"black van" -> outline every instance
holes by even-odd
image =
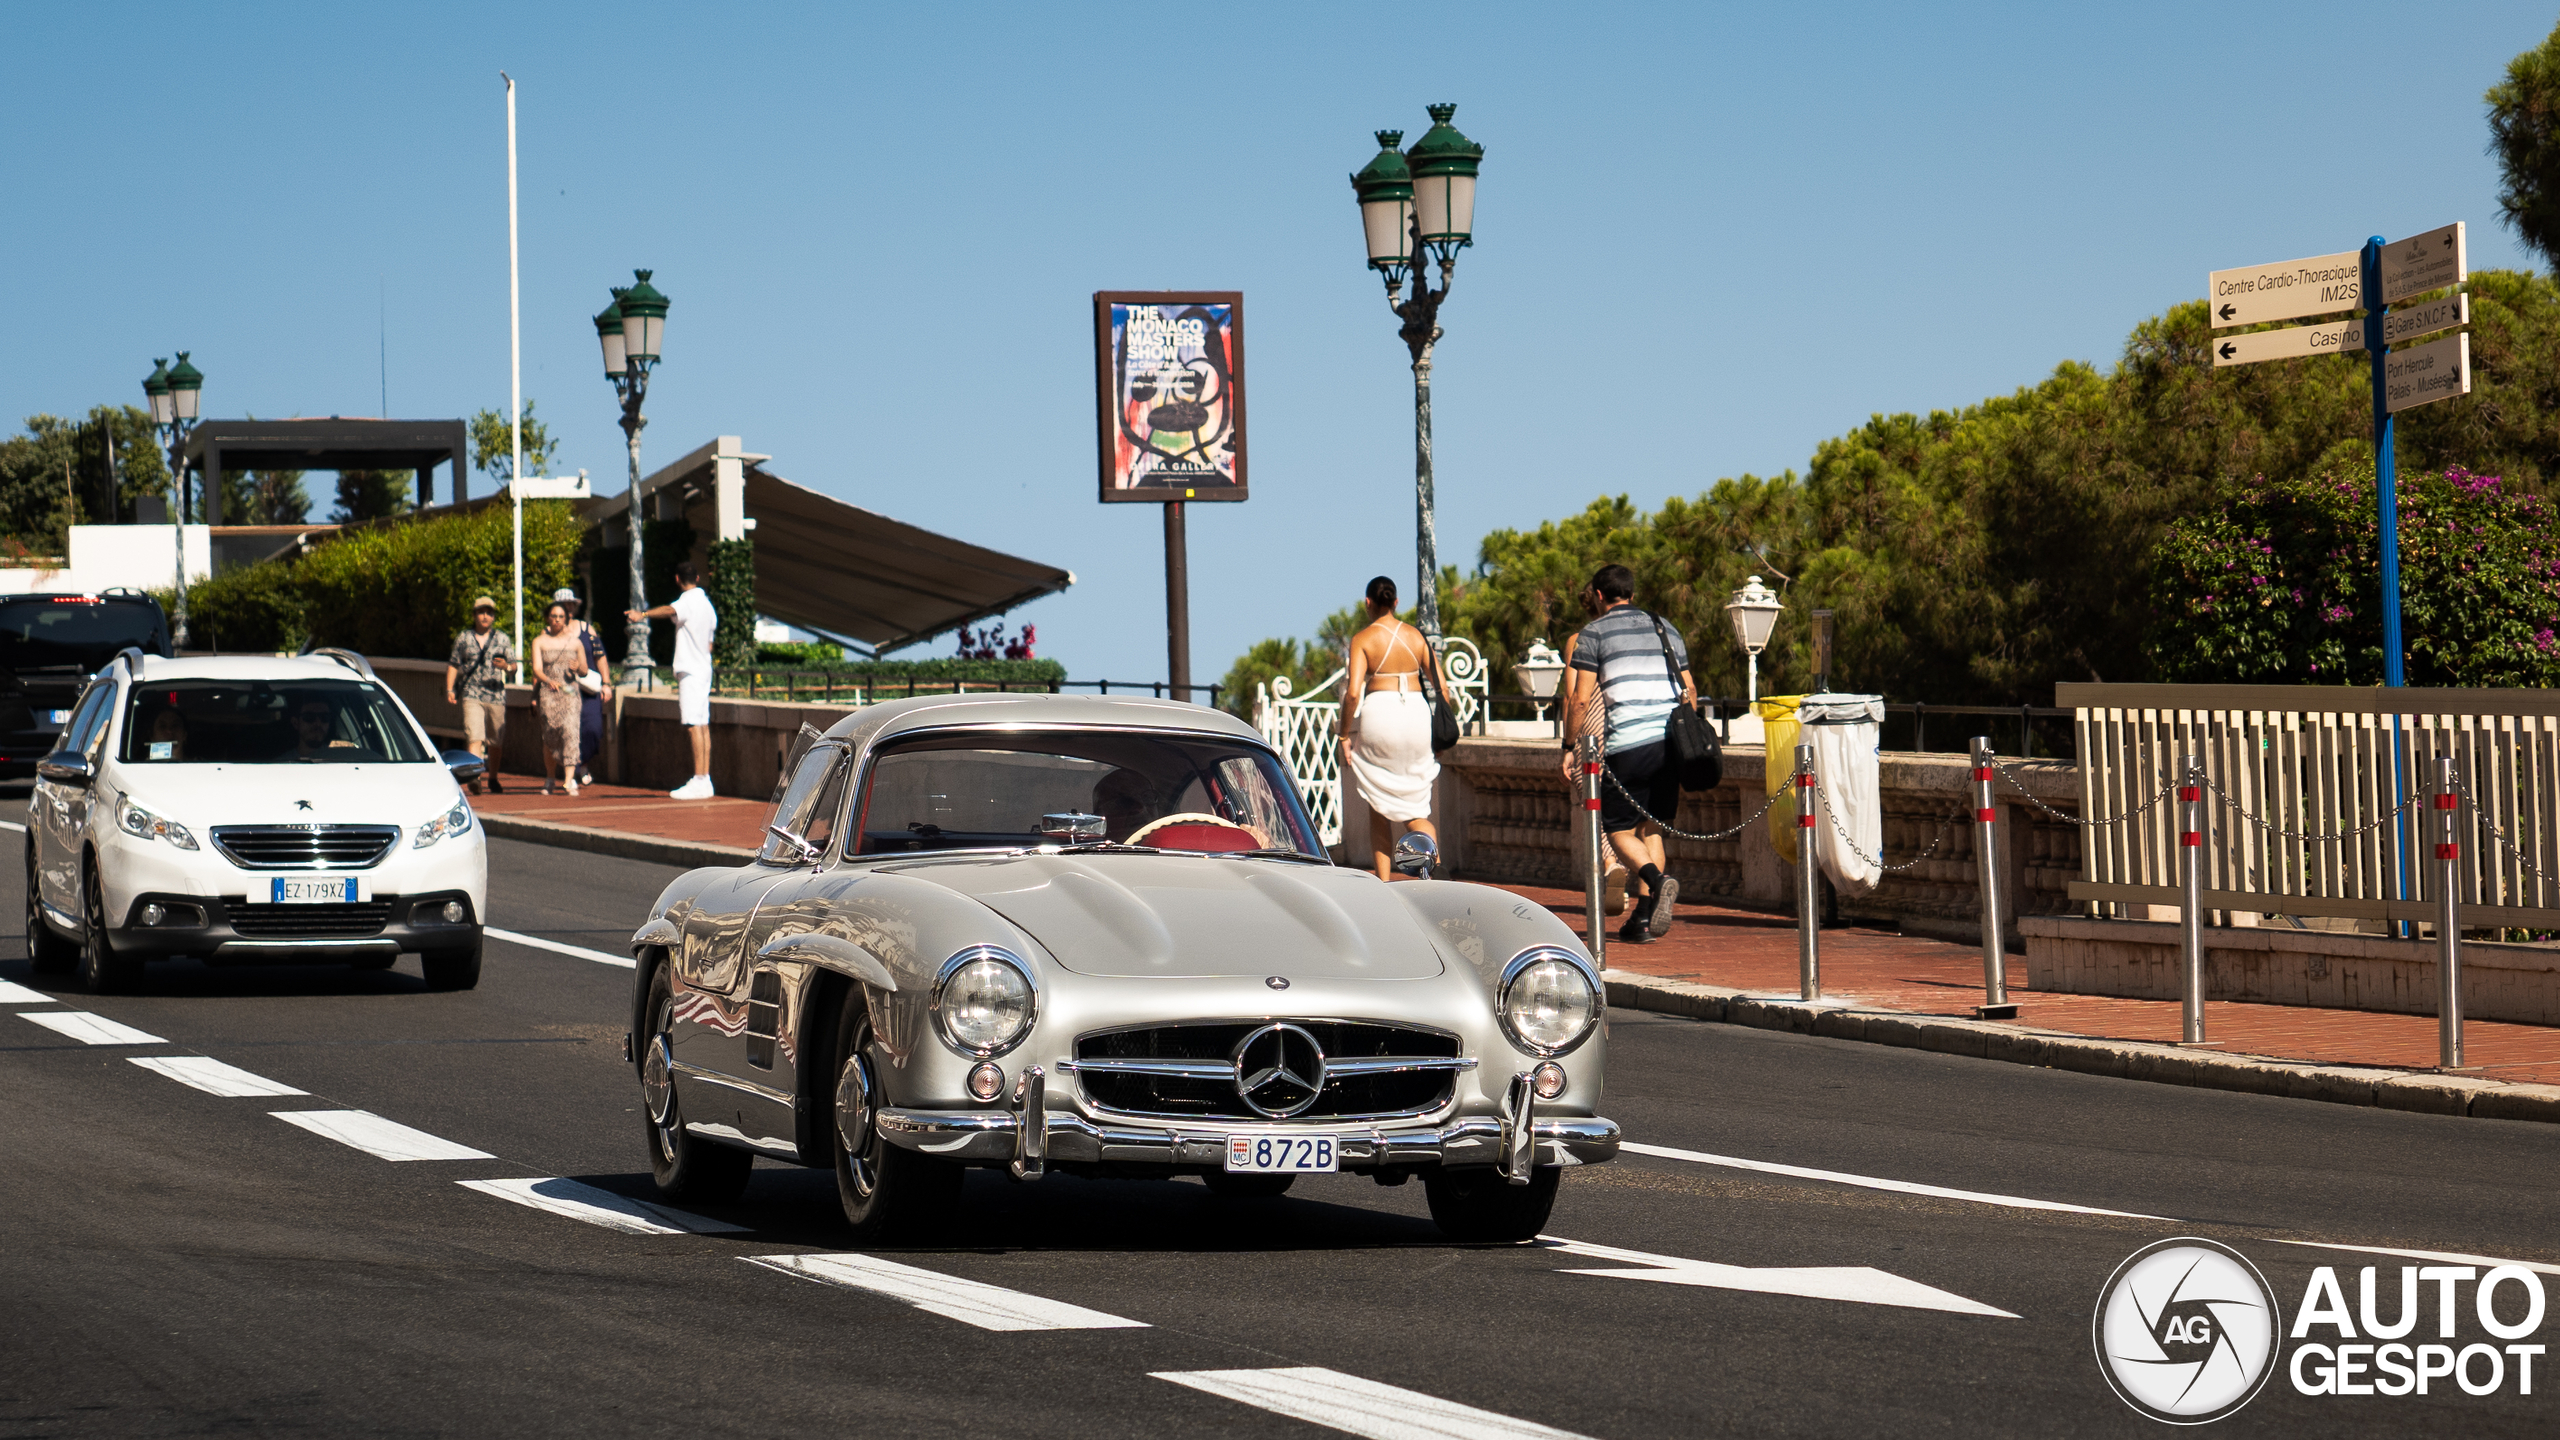
[[[59,731],[92,675],[128,647],[156,656],[172,655],[169,625],[159,602],[143,592],[119,589],[101,593],[23,594],[0,596],[0,777],[31,777],[36,762],[52,751]]]

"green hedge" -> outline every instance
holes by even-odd
[[[920,681],[949,681],[1039,683],[1065,680],[1067,671],[1062,663],[1053,659],[987,660],[941,657],[915,661],[844,659],[825,660],[823,654],[836,648],[820,641],[802,644],[764,644],[755,668],[778,671],[791,669],[822,670],[844,679],[900,684],[910,677]]]
[[[191,646],[232,651],[300,650],[307,644],[339,646],[369,655],[443,660],[456,633],[468,626],[470,601],[483,593],[499,598],[503,614],[511,568],[511,513],[495,506],[474,513],[346,531],[298,557],[267,561],[189,586]],[[571,583],[580,529],[567,501],[528,501],[524,507],[524,591],[520,599],[527,636],[540,630],[540,611],[555,590]]]

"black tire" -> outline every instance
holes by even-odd
[[[1296,1177],[1290,1174],[1242,1173],[1209,1170],[1202,1177],[1210,1193],[1222,1199],[1274,1199],[1283,1196],[1290,1188]]]
[[[650,1028],[642,1038],[643,1123],[647,1133],[653,1180],[661,1197],[689,1203],[723,1203],[737,1198],[749,1180],[754,1158],[750,1152],[720,1145],[685,1130],[673,1074],[664,1065],[671,1055],[672,983],[664,963],[654,969],[645,1010]]]
[[[93,866],[84,866],[83,903],[83,942],[78,952],[77,979],[83,990],[92,995],[109,995],[137,988],[145,962],[139,957],[120,956],[114,950],[109,936],[100,882]]]
[[[467,948],[423,953],[420,964],[428,989],[438,991],[468,990],[476,987],[481,973],[482,943],[476,938]],[[382,964],[392,963],[387,958]]]
[[[1423,1173],[1427,1202],[1434,1223],[1453,1240],[1472,1243],[1517,1243],[1534,1239],[1544,1227],[1554,1206],[1561,1170],[1557,1167],[1534,1168],[1529,1184],[1515,1187],[1490,1167]]]
[[[36,972],[57,974],[71,971],[79,958],[80,945],[56,934],[45,919],[39,897],[33,835],[29,835],[27,848],[25,920],[29,960]]]
[[[848,990],[838,1021],[830,1124],[827,1130],[844,1215],[856,1243],[871,1244],[886,1238],[909,1238],[928,1234],[937,1223],[948,1221],[959,1206],[965,1168],[889,1143],[870,1118],[883,1101],[874,1063],[868,1052],[873,1031],[860,990]]]

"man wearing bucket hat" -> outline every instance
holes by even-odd
[[[499,771],[505,720],[505,684],[517,665],[508,635],[496,627],[497,601],[483,594],[472,601],[471,628],[458,635],[450,652],[446,674],[447,701],[462,709],[467,749],[487,762],[484,778],[489,792],[504,793]],[[482,782],[473,782],[476,793]]]

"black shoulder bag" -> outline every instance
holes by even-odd
[[[1431,749],[1437,754],[1453,748],[1460,738],[1459,724],[1453,709],[1437,682],[1437,658],[1426,640],[1420,668],[1420,684],[1429,706]]]
[[[1714,732],[1695,707],[1683,700],[1679,680],[1682,667],[1676,663],[1660,617],[1650,616],[1656,629],[1666,669],[1666,678],[1673,691],[1672,707],[1665,728],[1665,760],[1678,776],[1682,789],[1693,792],[1713,789],[1721,782],[1721,746]]]

